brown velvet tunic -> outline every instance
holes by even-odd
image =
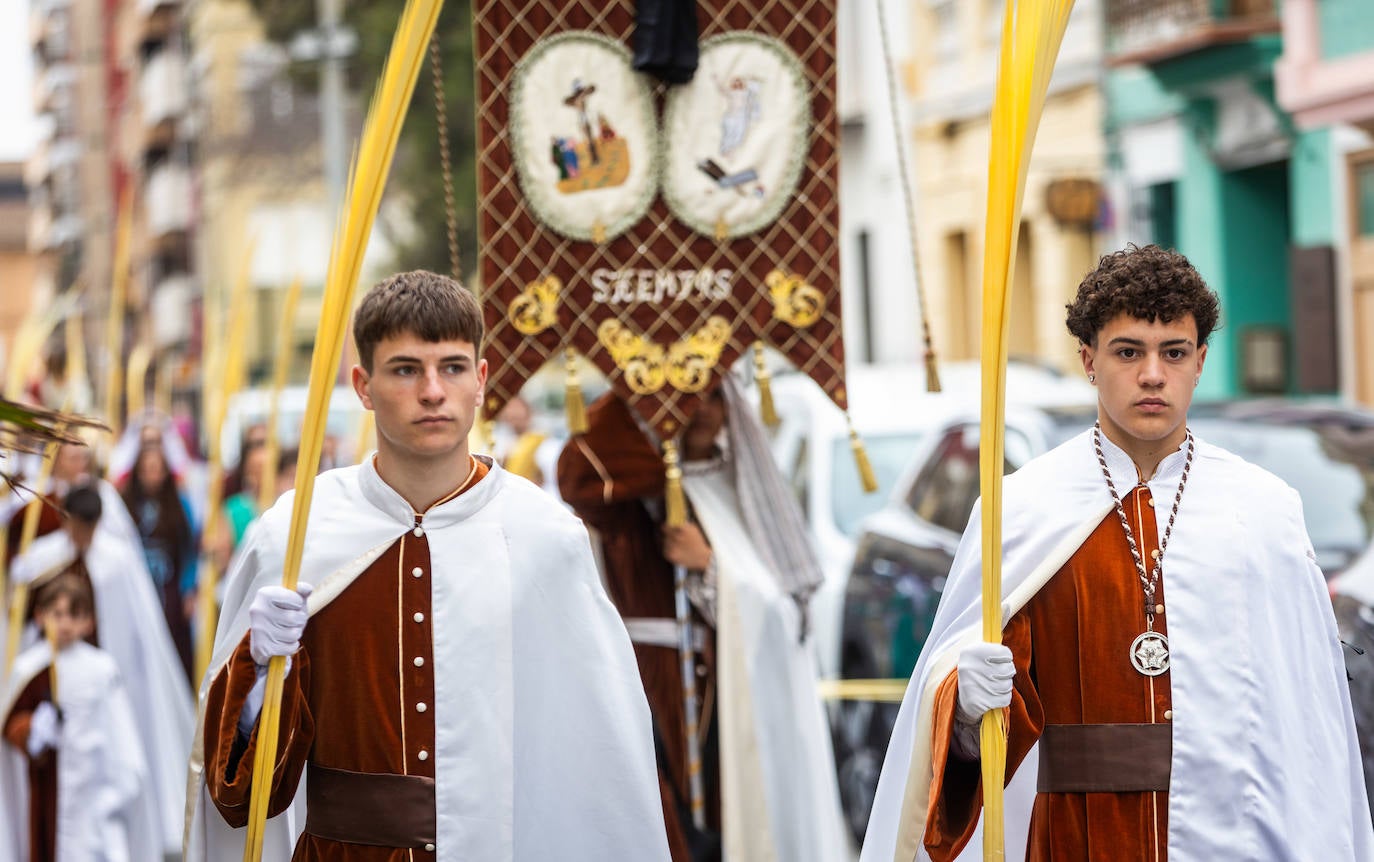
[[[27,761],[29,789],[29,862],[54,862],[57,828],[58,753],[55,749],[47,749],[36,757],[29,756],[26,746],[34,710],[43,702],[51,699],[50,676],[46,668],[30,681],[19,695],[4,721],[3,729],[5,740],[23,753]]]
[[[664,463],[637,427],[627,407],[611,394],[593,403],[588,410],[589,430],[566,445],[558,464],[559,493],[585,523],[599,532],[607,593],[624,618],[675,618],[673,569],[662,554],[661,525],[649,506],[660,511],[664,490]],[[687,862],[690,858],[676,799],[689,800],[683,687],[678,651],[662,646],[635,644],[634,648],[651,713],[663,741],[662,757],[667,760],[672,779],[660,765],[659,780],[669,844],[674,862]],[[714,714],[715,666],[713,636],[697,662],[698,713],[701,729],[707,828],[720,830],[719,767],[709,731]],[[694,621],[703,623],[694,610]]]
[[[1004,642],[1012,651],[1017,671],[1009,717],[1007,781],[1047,724],[1164,723],[1172,721],[1169,672],[1151,678],[1136,672],[1129,659],[1130,645],[1146,626],[1143,589],[1117,513],[1113,509],[1078,550],[1022,610],[1010,620],[1004,631]],[[1032,813],[1026,858],[1030,862],[1131,862],[1163,862],[1167,854],[1167,792],[1096,793],[1041,793],[1037,794]],[[934,774],[924,844],[934,862],[954,859],[972,836],[982,802],[979,763],[962,760],[949,750],[957,693],[956,671],[939,686],[934,709]],[[1153,503],[1148,487],[1139,484],[1122,501],[1149,570],[1158,541]],[[1156,590],[1155,631],[1168,635],[1162,574]]]
[[[433,647],[431,624],[430,559],[428,537],[405,533],[335,599],[311,618],[286,680],[269,816],[275,816],[290,805],[307,762],[334,769],[364,773],[435,777]],[[207,786],[217,809],[232,827],[247,825],[257,728],[245,743],[236,730],[238,718],[257,675],[246,636],[210,686],[207,696],[204,748]],[[296,862],[409,862],[435,858],[422,846],[399,848],[338,842],[307,833],[301,835],[292,858]],[[479,460],[469,486],[486,476],[488,467]],[[380,823],[389,816],[381,809],[374,813]],[[416,527],[422,527],[423,515],[416,515]]]
[[[40,509],[35,539],[56,531],[62,527],[61,500],[54,494],[44,495],[44,501]],[[5,559],[7,566],[11,564],[18,553],[27,506],[22,506],[9,519],[6,535]]]

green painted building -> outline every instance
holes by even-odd
[[[1332,147],[1327,129],[1299,129],[1275,98],[1275,64],[1284,51],[1277,0],[1111,0],[1107,5],[1106,131],[1113,175],[1114,232],[1118,244],[1156,242],[1184,253],[1222,297],[1223,326],[1213,337],[1199,395],[1204,398],[1338,390],[1334,300]]]
[[[1300,215],[1295,236],[1300,246],[1331,247],[1334,273],[1336,334],[1334,342],[1341,393],[1374,408],[1374,4],[1366,0],[1286,0],[1283,7],[1283,54],[1275,70],[1277,98],[1308,145],[1303,154],[1308,183],[1297,189],[1295,209]]]

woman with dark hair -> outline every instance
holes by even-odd
[[[197,542],[189,506],[168,466],[165,454],[159,443],[145,443],[140,449],[122,493],[124,501],[138,529],[149,571],[159,592],[164,615],[173,641],[190,680],[192,672],[190,618],[194,605]]]

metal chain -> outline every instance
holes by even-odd
[[[430,44],[430,61],[433,84],[446,221],[448,250],[453,278],[461,282],[461,275],[456,211],[451,168],[445,93],[442,78],[442,64],[439,32],[435,31]]]
[[[1095,452],[1110,494],[1124,529],[1146,600],[1146,612],[1148,628],[1152,631],[1154,618],[1154,598],[1157,585],[1162,569],[1162,562],[1179,509],[1183,492],[1189,477],[1195,451],[1194,440],[1191,430],[1187,430],[1187,452],[1185,462],[1172,507],[1152,571],[1147,575],[1145,565],[1121,500],[1114,486],[1101,445],[1100,422],[1094,424],[1093,437]]]
[[[928,317],[928,309],[924,289],[924,281],[920,268],[913,188],[907,161],[900,110],[897,95],[897,83],[895,77],[888,33],[888,26],[884,6],[885,0],[876,0],[884,64],[887,81],[887,92],[908,228],[913,274],[916,284],[916,293],[926,360],[933,360],[935,355]]]

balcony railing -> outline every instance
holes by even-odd
[[[1257,34],[1280,31],[1278,0],[1107,0],[1106,11],[1108,53],[1113,63],[1154,62],[1219,44],[1245,40]]]
[[[163,121],[176,119],[186,112],[188,105],[188,93],[185,64],[180,54],[169,50],[157,51],[146,63],[139,84],[144,126],[155,126]]]
[[[174,165],[164,165],[154,169],[150,174],[146,186],[145,204],[149,234],[155,239],[189,229],[192,218],[192,193],[190,175],[184,168]]]

